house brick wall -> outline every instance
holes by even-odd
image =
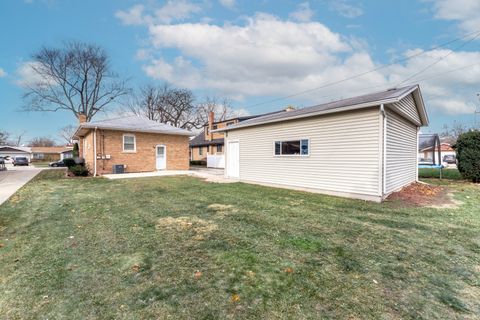
[[[112,166],[118,164],[126,165],[125,172],[147,172],[156,170],[156,145],[166,145],[166,170],[189,170],[189,138],[184,136],[135,132],[130,132],[107,130],[97,130],[97,155],[100,159],[97,158],[97,174],[103,174],[112,173]],[[93,130],[85,138],[84,142],[86,144],[84,160],[92,172],[94,167],[93,142]],[[136,152],[123,152],[123,134],[134,134],[136,143]],[[104,159],[108,154],[111,159]]]
[[[205,140],[209,141],[213,139],[219,139],[224,138],[224,133],[222,132],[218,132],[210,133],[208,123],[204,128]],[[213,130],[215,130],[227,127],[227,123],[231,123],[234,124],[238,123],[238,119],[232,119],[234,120],[229,120],[222,122],[220,122],[213,124],[217,127]]]

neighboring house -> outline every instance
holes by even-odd
[[[18,156],[22,156],[27,157],[31,162],[32,157],[31,148],[29,147],[6,146],[0,146],[0,157],[8,157],[13,158]]]
[[[419,127],[428,125],[428,119],[419,86],[409,86],[361,96],[292,111],[263,116],[241,122],[218,130],[225,133],[226,176],[242,181],[297,189],[375,201],[381,201],[389,194],[417,180],[417,165],[418,135]]]
[[[32,161],[49,161],[47,162],[57,161],[65,158],[69,158],[73,157],[73,147],[65,147],[59,146],[57,147],[31,147]]]
[[[189,131],[136,116],[128,116],[114,119],[89,122],[81,122],[74,135],[79,142],[79,151],[85,162],[94,175],[112,173],[115,165],[123,167],[125,172],[145,172],[159,170],[189,170],[189,138],[193,134]],[[85,119],[82,116],[81,121]]]
[[[214,121],[214,113],[210,111],[209,116],[208,123],[205,124],[203,129],[195,138],[190,141],[190,160],[195,161],[201,161],[210,166],[224,168],[224,161],[223,157],[224,153],[224,132],[212,132],[215,130],[222,129],[228,126],[234,125],[240,122],[258,117],[263,115],[244,116],[218,121]],[[268,113],[269,114],[279,113],[278,112]],[[282,112],[285,110],[279,111]]]
[[[436,159],[436,163],[440,163],[443,161],[443,157],[447,155],[451,155],[456,156],[456,153],[449,143],[440,143],[440,148],[442,160],[438,162],[438,150],[434,148],[436,147],[431,147],[425,148],[420,150],[419,154],[419,158],[426,160],[433,161],[433,158],[435,154]]]

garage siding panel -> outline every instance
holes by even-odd
[[[386,131],[387,135],[386,150],[386,194],[390,193],[404,186],[416,181],[417,149],[417,126],[392,111],[387,111],[387,127]]]
[[[378,196],[380,192],[379,185],[381,170],[379,166],[379,147],[380,141],[379,109],[377,107],[358,111],[341,113],[319,117],[258,126],[229,131],[227,141],[238,140],[240,152],[240,180],[274,184],[339,192]],[[310,139],[309,156],[274,156],[274,141]]]
[[[391,108],[411,121],[418,125],[422,124],[421,123],[420,117],[416,106],[414,98],[412,94],[410,94],[398,102],[390,105],[386,106]]]

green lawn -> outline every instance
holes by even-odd
[[[0,318],[7,319],[316,319],[401,319],[452,319],[480,317],[480,186],[462,182],[448,182],[463,205],[457,209],[407,208],[396,203],[378,204],[244,184],[212,184],[190,177],[170,177],[122,180],[64,178],[61,171],[44,171],[0,208]]]
[[[418,173],[420,178],[439,178],[440,176],[440,170],[438,169],[422,168],[418,170]],[[455,180],[461,180],[463,179],[458,169],[443,169],[442,172],[442,178],[446,179]]]

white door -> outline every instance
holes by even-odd
[[[166,169],[166,147],[163,145],[157,145],[156,148],[156,169],[158,170],[162,170]]]
[[[227,159],[227,176],[231,178],[239,178],[239,142],[237,141],[230,141],[232,142],[228,142]]]

